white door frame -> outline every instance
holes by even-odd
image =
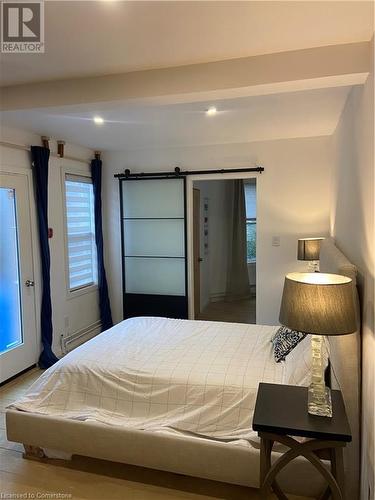
[[[33,184],[33,180],[31,168],[28,168],[4,164],[0,164],[0,176],[5,175],[9,175],[18,177],[22,177],[26,180],[28,195],[29,222],[31,235],[32,263],[34,282],[34,312],[36,332],[35,339],[35,359],[34,363],[37,363],[41,349],[40,342],[40,322],[41,300],[42,292],[41,271],[39,258],[40,254],[38,234],[38,229]]]
[[[193,259],[194,255],[193,238],[193,181],[226,180],[241,179],[248,179],[255,178],[257,181],[257,191],[256,189],[257,207],[258,205],[258,196],[260,195],[261,181],[262,174],[251,172],[237,172],[235,173],[224,173],[188,175],[186,178],[186,196],[187,218],[187,246],[188,286],[188,303],[189,319],[194,319],[195,315],[194,306],[194,264]],[[258,300],[256,295],[256,314],[258,318]],[[258,217],[258,212],[257,215],[257,233],[259,232]],[[256,278],[256,282],[258,282],[258,267],[257,265]],[[257,260],[258,258],[258,236],[257,238]]]

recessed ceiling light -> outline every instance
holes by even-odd
[[[206,110],[206,114],[209,116],[214,116],[217,112],[217,111],[216,107],[212,107],[214,106],[210,107]]]
[[[98,116],[95,116],[93,119],[94,123],[98,125],[102,125],[104,123],[104,119]]]

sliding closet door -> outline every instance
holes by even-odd
[[[123,272],[124,318],[142,315],[148,315],[187,318],[186,255],[185,178],[151,178],[149,179],[120,180],[121,201]]]

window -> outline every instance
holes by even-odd
[[[256,262],[256,181],[257,180],[253,179],[248,182],[244,183],[245,196],[246,210],[246,222],[247,244],[247,262]]]
[[[94,206],[94,198],[92,182],[90,178],[73,175],[66,175],[65,181],[66,205],[67,235],[69,279],[69,292],[93,285],[97,282],[97,261],[95,237]]]

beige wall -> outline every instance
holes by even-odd
[[[323,236],[329,234],[330,175],[331,163],[329,152],[329,137],[324,137],[185,148],[112,152],[104,154],[103,204],[104,216],[104,235],[106,243],[106,266],[112,309],[115,321],[120,321],[122,317],[121,258],[118,182],[112,175],[129,167],[133,171],[160,171],[171,170],[177,163],[185,169],[196,170],[206,168],[234,168],[262,164],[265,168],[265,172],[257,177],[257,322],[261,324],[278,324],[279,309],[284,277],[287,272],[306,269],[305,263],[296,260],[297,238],[307,236]],[[272,236],[280,236],[280,246],[276,247],[272,246]]]
[[[334,169],[332,183],[331,232],[340,248],[354,264],[358,265],[362,312],[362,461],[361,499],[366,500],[374,498],[375,493],[374,484],[374,424],[374,380],[375,358],[374,307],[374,256],[375,252],[374,219],[374,75],[373,69],[365,85],[353,88],[350,94],[333,138],[334,154]]]

